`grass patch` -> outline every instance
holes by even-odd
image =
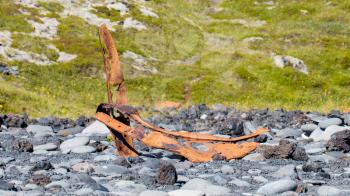
[[[30,36],[32,35],[16,34],[12,34],[12,47],[17,48],[21,50],[27,51],[39,54],[43,54],[49,58],[50,60],[55,61],[57,60],[59,56],[57,52],[55,50],[48,47],[51,41],[44,38],[36,37]]]
[[[152,106],[155,102],[167,100],[181,102],[185,104],[204,103],[209,104],[222,103],[243,109],[260,108],[277,108],[325,111],[347,108],[350,104],[350,99],[348,91],[350,84],[350,29],[348,25],[350,18],[350,4],[346,1],[337,1],[330,5],[323,1],[286,1],[275,1],[275,8],[271,9],[261,1],[249,0],[245,1],[227,0],[219,4],[204,0],[146,1],[147,6],[161,17],[157,18],[142,15],[137,4],[130,3],[130,13],[123,16],[117,11],[102,7],[95,7],[95,15],[115,21],[121,21],[127,17],[131,17],[147,25],[147,30],[123,29],[120,24],[112,34],[116,41],[119,52],[132,51],[145,57],[149,66],[156,67],[161,73],[156,75],[144,74],[132,68],[130,59],[122,59],[130,104]],[[6,62],[6,64],[18,66],[22,77],[3,76],[0,86],[0,112],[22,112],[23,108],[17,106],[25,105],[31,116],[43,116],[52,115],[74,117],[81,115],[93,115],[97,104],[106,100],[101,54],[97,27],[89,24],[82,19],[74,16],[61,19],[57,13],[62,11],[62,6],[41,1],[40,6],[45,7],[60,22],[57,39],[51,41],[20,34],[13,35],[14,47],[27,51],[45,54],[52,59],[58,58],[46,45],[51,42],[62,51],[79,55],[73,62],[44,67],[18,62]],[[0,30],[7,30],[31,33],[33,29],[26,19],[36,20],[40,14],[33,10],[25,9],[31,13],[29,17],[18,12],[18,7],[11,2],[0,0]],[[271,56],[273,54],[289,55],[304,60],[311,74],[305,75],[289,67],[282,69],[275,67]],[[232,19],[244,19],[248,21],[266,20],[266,24],[257,28],[226,22]],[[242,43],[243,39],[258,36],[264,39],[251,43]],[[188,62],[192,57],[199,57],[198,61]]]

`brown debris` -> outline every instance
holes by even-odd
[[[118,154],[124,157],[133,157],[139,154],[133,146],[133,139],[138,140],[146,146],[167,150],[183,156],[193,162],[204,162],[212,160],[223,159],[229,160],[243,157],[256,149],[258,143],[254,142],[243,142],[243,141],[260,135],[266,132],[266,129],[257,129],[254,133],[234,138],[226,138],[205,134],[179,131],[179,132],[165,130],[143,120],[138,113],[136,109],[131,106],[127,105],[126,90],[124,83],[124,79],[118,56],[117,50],[111,35],[105,25],[100,26],[100,38],[103,49],[104,71],[105,69],[107,88],[108,104],[100,104],[97,109],[96,116],[97,119],[108,126],[111,131],[113,139],[118,150]],[[115,103],[113,105],[113,94],[111,90],[111,85],[116,86],[117,95]],[[167,102],[164,106],[179,107],[180,105],[175,102]],[[199,150],[194,147],[197,145],[204,145],[207,150]],[[130,121],[134,122],[136,126],[130,127]]]

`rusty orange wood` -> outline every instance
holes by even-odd
[[[111,86],[117,86],[116,104],[127,104],[127,95],[122,68],[120,64],[118,52],[112,36],[108,30],[107,25],[101,25],[99,29],[100,39],[102,47],[103,53],[104,70],[106,75],[107,95],[110,105],[113,101],[113,94],[111,90]],[[124,156],[137,156],[137,154],[121,143],[121,142],[115,135],[111,135],[114,141],[119,153],[119,155]],[[123,138],[129,145],[133,147],[133,140],[131,137],[127,136]]]
[[[255,150],[258,144],[254,142],[232,143],[254,137],[266,131],[262,129],[258,130],[252,134],[235,138],[226,138],[218,137],[207,134],[195,133],[191,133],[187,136],[188,132],[175,132],[163,130],[161,131],[150,129],[146,132],[141,130],[137,130],[118,121],[103,113],[99,112],[96,115],[96,119],[110,127],[124,136],[128,136],[137,139],[147,146],[167,150],[182,155],[192,162],[204,162],[212,160],[217,155],[221,156],[228,160],[236,158],[242,158],[252,151]],[[194,148],[191,144],[197,144],[207,146],[207,151],[202,151]],[[178,139],[182,140],[186,143],[181,143]]]

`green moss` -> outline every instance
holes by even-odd
[[[12,47],[22,50],[39,54],[43,54],[53,61],[57,60],[59,56],[55,50],[49,48],[48,46],[50,43],[50,41],[44,38],[36,37],[30,35],[20,34],[13,34],[12,37],[13,42],[12,43]]]
[[[47,10],[54,13],[58,13],[63,11],[64,9],[63,5],[62,5],[59,3],[51,1],[38,1],[38,5],[45,8]]]
[[[21,32],[29,32],[33,31],[33,27],[25,20],[26,16],[20,14],[19,10],[17,10],[21,7],[16,5],[11,1],[3,0],[0,0],[0,30],[16,31]]]
[[[108,7],[99,6],[95,6],[94,9],[96,9],[91,12],[94,13],[98,16],[104,18],[111,19],[109,20],[117,22],[121,20],[122,18],[119,12],[119,11],[112,9],[106,8]]]

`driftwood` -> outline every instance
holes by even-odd
[[[204,162],[216,159],[224,159],[228,160],[232,159],[241,158],[245,156],[256,149],[258,143],[243,141],[257,136],[268,131],[265,129],[259,129],[251,134],[234,138],[227,138],[219,137],[207,134],[179,131],[169,131],[158,127],[142,119],[136,109],[131,106],[127,105],[127,97],[123,74],[119,59],[118,53],[112,37],[105,25],[101,25],[99,33],[103,52],[104,68],[106,76],[108,103],[99,105],[96,114],[96,118],[103,123],[108,126],[112,134],[119,155],[127,157],[137,156],[141,154],[134,148],[133,141],[134,139],[138,140],[145,145],[153,148],[157,148],[167,150],[183,156],[193,162]],[[111,86],[116,86],[117,95],[115,103],[113,103],[113,94],[111,90]],[[130,127],[130,121],[134,122],[136,126]]]

